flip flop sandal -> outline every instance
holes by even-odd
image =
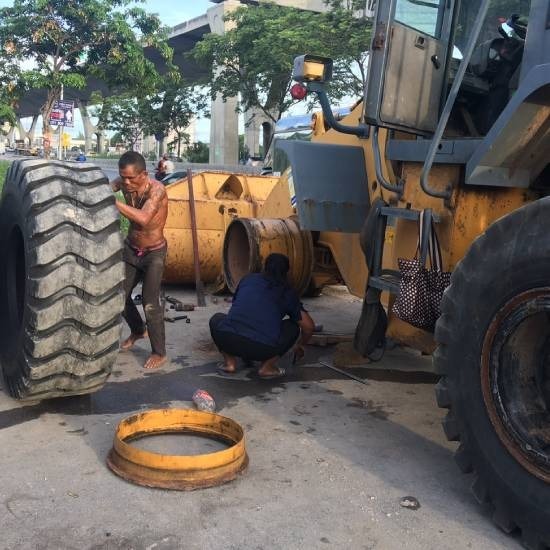
[[[230,378],[234,377],[237,373],[237,371],[231,371],[233,372],[228,371],[225,369],[223,364],[216,367],[217,374],[223,377]]]
[[[171,362],[170,358],[167,355],[158,365],[154,367],[145,367],[145,364],[142,368],[147,372],[152,372],[160,370],[166,367],[170,366]]]
[[[276,379],[284,377],[286,375],[286,371],[283,367],[278,367],[278,372],[276,373],[271,374],[267,375],[258,375],[260,379],[269,380]]]

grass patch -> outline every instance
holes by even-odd
[[[129,229],[129,220],[124,216],[120,215],[120,230],[125,237],[128,233]],[[119,190],[116,194],[116,199],[120,201],[125,202],[125,200],[122,192]]]
[[[7,161],[0,161],[0,193],[2,189],[4,184],[6,174],[9,167],[11,163]]]

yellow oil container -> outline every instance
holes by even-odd
[[[259,207],[263,204],[277,182],[279,178],[268,176],[258,176],[211,171],[193,174],[192,181],[197,225],[201,278],[204,283],[214,283],[222,273],[222,251],[225,232],[232,220],[237,217],[252,218],[257,216]],[[169,204],[165,234],[168,244],[168,250],[164,276],[164,281],[168,283],[194,283],[193,253],[188,186],[187,178],[166,186]]]

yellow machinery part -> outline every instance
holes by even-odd
[[[224,249],[224,272],[227,285],[233,291],[241,277],[248,272],[261,269],[261,263],[270,251],[284,253],[290,258],[292,284],[300,291],[306,290],[310,278],[314,287],[318,287],[341,278],[353,294],[360,297],[364,295],[368,275],[368,271],[360,245],[358,234],[331,232],[309,233],[308,241],[313,241],[315,251],[329,251],[333,261],[333,269],[317,269],[315,260],[310,262],[309,247],[308,254],[304,259],[295,254],[303,244],[303,236],[296,243],[286,235],[287,229],[280,222],[296,216],[296,211],[291,205],[291,196],[294,192],[292,173],[287,170],[272,187],[255,214],[239,214],[239,217],[249,218],[243,228],[234,230],[235,234],[226,233]],[[344,145],[357,145],[357,137],[325,129],[322,113],[315,113],[313,117],[314,136],[311,141],[334,143]],[[349,115],[343,118],[343,124],[356,124],[362,112],[362,104],[358,103]],[[377,197],[389,198],[388,193],[372,182],[370,191],[372,200]],[[370,146],[365,146],[362,139],[361,145],[364,146],[367,168],[373,164],[373,156]],[[386,130],[381,130],[379,136],[381,152],[385,151]],[[386,178],[394,177],[390,165],[382,167]],[[386,241],[386,256],[390,255],[392,239]],[[282,232],[273,237],[270,233],[276,227],[280,227]],[[258,239],[258,245],[251,244],[253,237]],[[265,225],[254,223],[261,220]],[[310,273],[305,271],[311,266]],[[248,231],[251,235],[243,236]],[[236,235],[243,231],[241,236]]]
[[[301,230],[296,217],[291,217],[282,219],[267,219],[237,218],[232,222],[227,231],[224,243],[224,275],[227,286],[233,293],[243,276],[251,272],[261,271],[266,258],[272,253],[280,253],[285,255],[289,258],[290,266],[289,279],[290,283],[299,293],[303,293],[308,287],[313,267],[313,244],[310,232]]]
[[[214,282],[222,272],[222,252],[224,233],[234,217],[254,217],[277,182],[278,178],[266,176],[256,176],[218,172],[202,172],[193,175],[193,187],[197,222],[201,276],[203,282],[207,283]],[[164,281],[168,283],[191,283],[195,281],[193,262],[193,254],[187,178],[166,187],[169,204],[165,234],[168,244],[168,250],[164,275]]]
[[[231,419],[214,413],[184,409],[160,409],[134,414],[120,422],[115,433],[113,445],[107,459],[107,464],[112,471],[126,480],[145,486],[181,490],[191,490],[219,485],[234,479],[248,465],[248,458],[246,453],[244,433],[240,425]],[[131,444],[131,440],[150,435],[165,434],[170,433],[197,434],[220,440],[231,446],[227,448],[213,453],[187,456],[181,455],[166,455],[139,449]]]
[[[495,188],[485,189],[477,187],[458,186],[461,167],[456,165],[434,165],[430,175],[430,184],[436,189],[444,189],[447,184],[452,183],[456,188],[450,204],[446,205],[442,200],[428,196],[421,189],[419,181],[422,163],[404,163],[402,175],[406,181],[404,194],[398,205],[405,208],[408,203],[416,210],[431,208],[440,220],[436,227],[442,250],[443,266],[446,271],[452,271],[467,252],[474,240],[499,218],[534,200],[536,196],[528,190],[511,188]],[[390,313],[387,335],[398,342],[428,353],[435,348],[432,334],[403,322]],[[398,258],[413,258],[416,249],[418,236],[416,222],[401,219],[396,222],[395,233],[395,244],[388,262],[385,267],[396,268]]]
[[[359,234],[328,232],[320,232],[317,244],[324,246],[330,250],[343,280],[349,291],[356,296],[362,297],[365,291],[368,272],[359,240]]]

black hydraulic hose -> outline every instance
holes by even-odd
[[[376,178],[379,184],[385,189],[391,192],[393,192],[401,196],[403,192],[403,183],[401,182],[395,185],[386,180],[382,172],[382,168],[381,157],[378,138],[378,134],[379,130],[378,126],[375,126],[372,138],[372,143],[373,153],[375,164],[375,168]]]
[[[370,126],[362,123],[357,126],[351,126],[343,125],[335,119],[324,85],[322,83],[312,82],[307,85],[307,90],[316,93],[319,99],[321,105],[324,118],[329,127],[341,133],[355,135],[361,138],[369,138]]]

